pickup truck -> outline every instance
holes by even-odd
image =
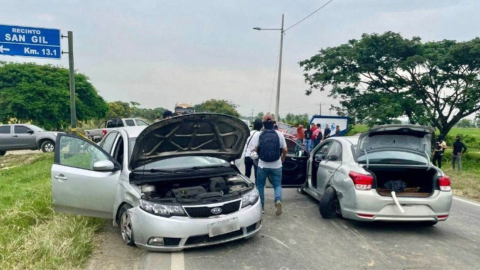
[[[133,126],[147,126],[150,124],[145,121],[141,119],[137,118],[117,118],[113,119],[110,119],[103,122],[98,126],[98,129],[85,130],[84,133],[87,138],[95,142],[101,141],[103,137],[107,134],[109,129],[113,128]]]
[[[52,132],[46,131],[34,125],[26,124],[9,124],[5,125],[0,125],[0,156],[5,155],[7,151],[18,150],[41,150],[44,152],[53,152],[55,148],[56,137],[59,132]]]

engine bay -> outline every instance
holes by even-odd
[[[243,192],[251,189],[254,185],[250,182],[245,180],[242,176],[235,174],[229,174],[229,175],[210,177],[201,177],[193,179],[182,179],[165,181],[153,182],[138,185],[143,195],[144,199],[153,201],[171,203],[208,203],[224,201],[239,197]]]

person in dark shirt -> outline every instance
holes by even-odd
[[[444,154],[444,152],[447,147],[445,140],[444,142],[444,137],[446,137],[442,134],[441,133],[438,137],[435,148],[434,147],[433,158],[433,164],[439,168],[441,169],[442,163],[442,158]]]
[[[308,152],[312,151],[311,150],[312,142],[311,137],[313,132],[312,131],[310,128],[306,128],[304,133],[305,143],[305,147]]]
[[[325,139],[329,138],[331,133],[331,129],[329,127],[327,123],[325,130],[324,131],[323,138]]]
[[[467,150],[467,148],[463,142],[461,142],[461,137],[457,135],[456,140],[453,144],[453,151],[452,162],[453,170],[455,170],[455,164],[458,163],[458,171],[461,172],[462,168],[461,157],[462,159],[462,154],[466,152]]]

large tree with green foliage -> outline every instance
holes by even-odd
[[[311,88],[305,92],[308,96],[315,90],[323,91],[329,88],[331,97],[340,99],[341,106],[335,108],[340,115],[347,115],[356,120],[368,119],[369,124],[380,123],[390,123],[394,119],[403,115],[407,116],[412,123],[429,124],[439,129],[441,133],[447,134],[453,126],[463,118],[480,110],[480,39],[476,38],[470,41],[460,42],[449,40],[422,43],[420,38],[407,39],[396,33],[388,32],[384,34],[364,34],[360,40],[351,40],[346,44],[336,47],[323,49],[311,58],[299,63],[305,72],[305,79]]]
[[[225,100],[221,100],[211,99],[197,105],[195,105],[195,110],[198,112],[205,112],[216,113],[225,114],[237,117],[240,117],[240,115],[236,108],[239,106],[230,102]]]
[[[70,124],[70,106],[69,73],[68,69],[63,68],[50,65],[40,65],[32,63],[12,63],[0,62],[0,121],[5,123],[14,119],[18,122],[31,122],[46,129],[66,129]],[[107,104],[89,81],[88,77],[79,73],[75,73],[76,97],[76,111],[77,119],[83,121],[105,117],[108,110]]]
[[[308,114],[300,114],[296,115],[291,113],[288,113],[285,117],[285,122],[291,125],[296,126],[301,125],[299,124],[306,125],[309,123],[309,119]]]

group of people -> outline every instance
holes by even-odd
[[[308,152],[311,152],[319,143],[328,138],[332,136],[340,136],[340,128],[337,124],[334,135],[327,124],[323,132],[322,131],[321,124],[317,124],[311,123],[310,128],[305,128],[300,124],[297,128],[297,143],[304,146]]]
[[[456,136],[455,141],[452,146],[453,150],[452,157],[452,166],[454,171],[457,167],[460,173],[462,169],[462,155],[467,151],[467,147],[465,145],[461,140],[461,136]],[[439,135],[435,146],[432,154],[433,158],[433,164],[439,168],[441,168],[442,164],[442,159],[445,151],[448,147],[445,141],[445,135]]]

